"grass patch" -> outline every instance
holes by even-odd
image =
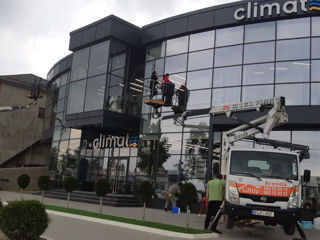
[[[89,212],[81,210],[75,209],[70,209],[63,207],[49,205],[45,205],[46,209],[61,212],[67,213],[84,216],[91,217],[108,220],[125,223],[131,224],[148,227],[164,230],[175,232],[191,234],[198,234],[209,233],[208,231],[193,229],[187,229],[183,227],[176,226],[159,223],[146,221],[144,222],[139,220],[120,217],[108,215],[102,215],[98,213]]]

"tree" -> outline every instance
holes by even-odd
[[[110,192],[110,186],[108,180],[104,178],[103,178],[96,180],[94,187],[96,194],[96,195],[100,197],[100,214],[102,214],[102,199],[106,194]]]
[[[146,203],[147,203],[151,200],[153,195],[154,195],[155,191],[151,182],[147,181],[142,181],[139,185],[136,192],[137,195],[143,203],[143,213],[142,220],[145,221],[145,219]]]
[[[29,186],[30,182],[30,176],[27,174],[22,174],[18,177],[17,181],[19,188],[20,186],[21,200],[23,199],[23,190],[25,189]]]
[[[186,206],[187,216],[186,230],[187,229],[189,229],[190,220],[189,211],[190,207],[197,201],[197,191],[195,187],[192,183],[186,183],[182,185],[181,188],[179,196],[183,205]]]
[[[137,164],[138,169],[139,168],[150,175],[152,174],[152,168],[154,172],[155,171],[156,171],[163,166],[163,165],[167,160],[170,156],[170,154],[168,154],[169,148],[171,146],[168,142],[168,138],[164,137],[165,138],[160,139],[160,141],[156,140],[148,140],[144,141],[146,144],[140,148],[139,155],[138,155],[140,160]],[[157,153],[158,149],[157,149],[159,146],[159,154]],[[158,163],[156,167],[155,165],[156,161]],[[150,143],[149,145],[147,144]],[[157,157],[158,154],[158,159]]]
[[[67,208],[69,208],[70,197],[70,193],[72,193],[77,188],[78,184],[77,180],[73,177],[67,177],[66,179],[65,177],[64,183],[64,187],[67,193],[68,193],[67,204]]]
[[[50,185],[50,177],[48,176],[43,176],[39,177],[37,184],[38,182],[38,186],[42,192],[42,195],[41,202],[43,205],[44,195],[44,191],[48,190]]]

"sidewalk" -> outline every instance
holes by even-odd
[[[181,213],[180,215],[172,214],[170,211],[166,212],[163,210],[154,209],[146,208],[146,221],[156,222],[166,224],[178,226],[185,227],[186,221],[186,213]],[[117,207],[103,206],[103,214],[104,214],[122,217],[140,220],[142,219],[143,207]],[[76,202],[70,202],[70,208],[99,213],[99,205],[91,204]],[[195,214],[190,214],[190,228],[199,229],[203,229],[204,217],[200,217]],[[20,200],[20,193],[0,191],[0,200],[5,201]],[[66,207],[66,201],[57,199],[45,198],[44,200],[44,204],[52,205],[57,206]],[[22,195],[27,201],[32,199],[41,201],[41,196],[37,195],[27,194]]]

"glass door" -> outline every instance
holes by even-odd
[[[110,184],[112,192],[112,193],[117,194],[124,194],[126,191],[127,171],[127,166],[129,158],[130,157],[112,157],[114,158],[109,158],[110,164]]]

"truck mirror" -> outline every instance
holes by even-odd
[[[220,173],[220,168],[219,163],[215,162],[213,164],[213,173],[215,176]]]
[[[304,182],[308,183],[309,182],[310,182],[311,175],[311,171],[309,170],[304,170],[304,174],[303,178]]]

